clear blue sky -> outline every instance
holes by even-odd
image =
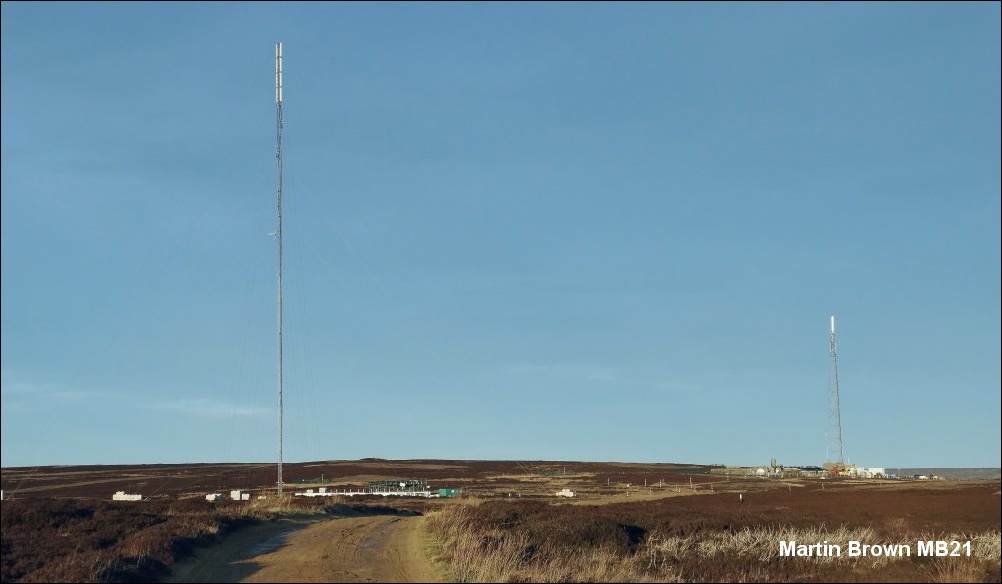
[[[744,464],[818,464],[826,458],[829,315],[837,316],[844,448],[848,461],[871,466],[1000,466],[1000,3],[335,3],[3,3],[2,9],[2,466],[272,460],[276,459],[274,43],[285,43],[285,461],[392,458],[604,460]]]

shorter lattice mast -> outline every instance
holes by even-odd
[[[842,467],[844,465],[841,424],[840,417],[840,403],[837,356],[835,324],[835,316],[830,316],[830,368],[828,401],[827,461]]]

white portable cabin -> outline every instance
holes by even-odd
[[[117,501],[141,501],[142,499],[141,494],[128,494],[123,491],[118,491],[112,495],[112,500]]]

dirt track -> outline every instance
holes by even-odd
[[[317,520],[312,518],[285,519],[241,530],[227,537],[222,543],[200,551],[192,558],[176,565],[171,576],[164,582],[440,582],[440,578],[423,551],[421,528],[423,517],[413,516],[378,515]]]

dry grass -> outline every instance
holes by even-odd
[[[840,546],[845,554],[850,541],[877,543],[891,543],[878,541],[872,529],[841,526],[832,531],[822,525],[816,528],[767,527],[753,528],[747,527],[735,532],[722,532],[710,533],[698,538],[655,534],[648,537],[645,545],[653,566],[665,565],[670,562],[696,558],[708,561],[735,558],[748,558],[764,562],[777,557],[779,541],[795,541],[803,543],[826,542],[830,545]],[[802,558],[815,563],[825,564],[846,559],[828,555]],[[880,563],[888,557],[873,558]]]
[[[529,524],[513,530],[513,522],[485,523],[476,506],[458,505],[432,512],[428,518],[429,531],[436,540],[436,559],[451,570],[450,579],[457,582],[694,582],[831,581],[877,581],[986,582],[999,581],[1000,534],[997,530],[977,534],[921,535],[901,533],[901,525],[893,538],[868,526],[809,527],[765,526],[686,534],[650,532],[635,546],[625,549],[611,540],[584,541],[575,528],[568,526],[562,543],[537,538]],[[971,541],[971,558],[917,558],[915,542],[921,539]],[[850,540],[870,544],[910,544],[912,557],[847,557]],[[779,557],[779,541],[795,541],[808,544],[821,542],[841,546],[841,556]],[[581,521],[581,515],[568,517],[568,521]]]
[[[1000,558],[1002,558],[1002,535],[997,531],[971,535],[965,534],[952,534],[938,539],[949,541],[971,541],[971,555],[977,561],[970,561],[965,557],[947,557],[935,558],[933,562],[925,568],[923,576],[930,582],[998,582],[1000,578]]]
[[[638,576],[638,569],[644,560],[638,557],[626,562],[615,551],[605,548],[564,549],[558,552],[544,551],[531,544],[527,533],[509,533],[501,528],[485,530],[478,529],[466,506],[458,506],[431,513],[428,518],[430,530],[441,542],[436,548],[439,554],[436,559],[451,568],[450,579],[457,582],[628,582],[681,581],[677,580],[652,579],[646,574]]]

